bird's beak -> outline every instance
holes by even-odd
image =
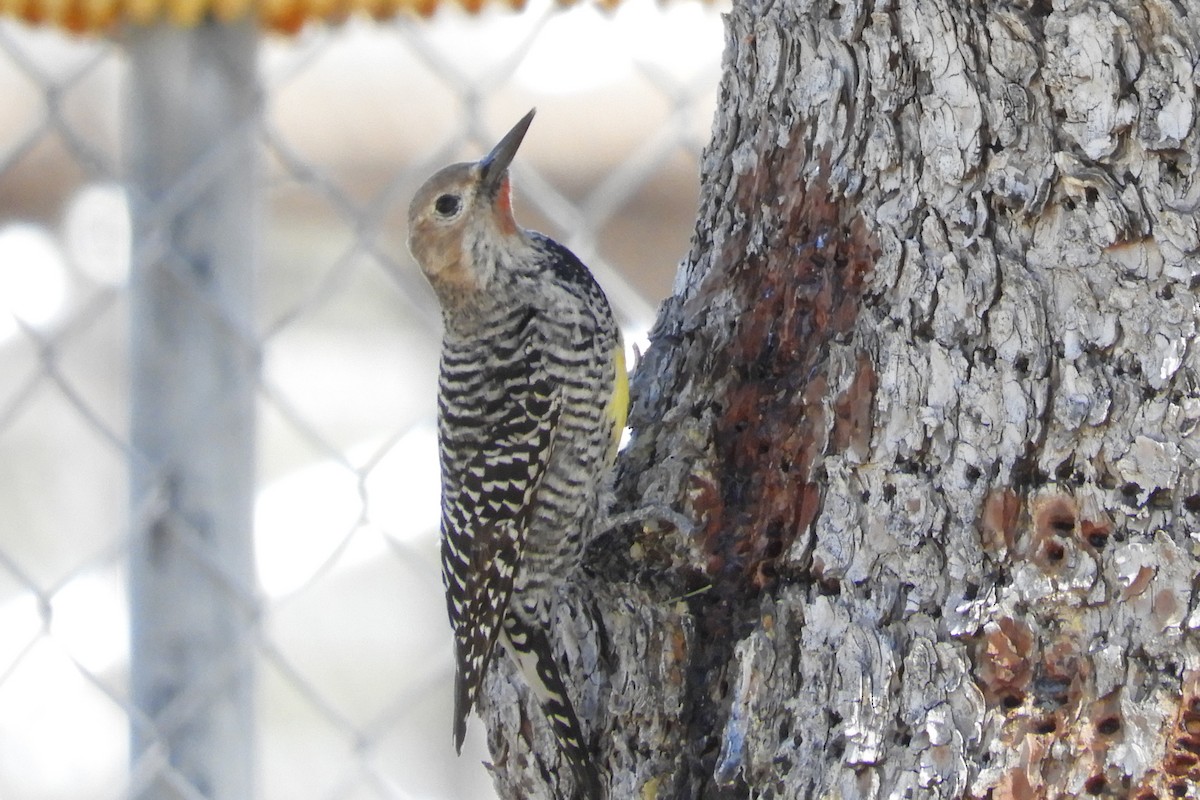
[[[480,162],[480,179],[482,188],[487,195],[493,196],[500,186],[502,179],[515,155],[536,113],[536,109],[531,109],[500,141]]]

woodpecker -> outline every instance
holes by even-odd
[[[441,479],[441,547],[443,580],[455,642],[456,676],[453,738],[460,753],[467,717],[476,703],[497,643],[509,654],[540,704],[575,778],[577,796],[600,798],[599,775],[558,667],[550,626],[559,589],[572,580],[596,523],[626,417],[629,395],[622,340],[606,296],[584,264],[564,246],[541,234],[523,229],[514,221],[508,168],[535,114],[532,109],[478,162],[452,164],[435,173],[415,194],[409,210],[409,249],[439,298],[444,326],[439,382],[438,425]]]

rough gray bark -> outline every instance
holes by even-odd
[[[1200,612],[1196,590],[1200,548],[1200,361],[1195,342],[1200,260],[1200,137],[1197,114],[1200,2],[1160,0],[960,3],[955,0],[738,2],[728,17],[725,71],[693,244],[635,377],[634,439],[623,457],[617,490],[621,506],[670,505],[695,522],[691,533],[651,522],[598,540],[588,576],[566,600],[558,627],[614,798],[912,798],[1197,797],[1200,772]],[[567,790],[542,719],[502,669],[483,707],[503,796],[543,799]]]

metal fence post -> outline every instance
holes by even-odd
[[[254,748],[252,651],[256,622],[252,538],[255,432],[254,407],[258,354],[252,334],[258,210],[256,196],[257,33],[251,22],[230,26],[208,22],[189,29],[164,25],[126,29],[130,63],[123,128],[136,242],[131,287],[132,423],[130,600],[132,621],[131,688],[134,705],[143,716],[133,719],[134,794],[140,798],[205,798],[239,800],[251,798]]]

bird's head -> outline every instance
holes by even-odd
[[[445,305],[486,289],[495,268],[494,258],[484,257],[487,245],[503,246],[504,239],[520,235],[512,213],[508,168],[536,112],[531,109],[486,156],[477,162],[453,164],[438,171],[421,186],[410,204],[408,217],[409,229],[408,245],[411,253]]]

